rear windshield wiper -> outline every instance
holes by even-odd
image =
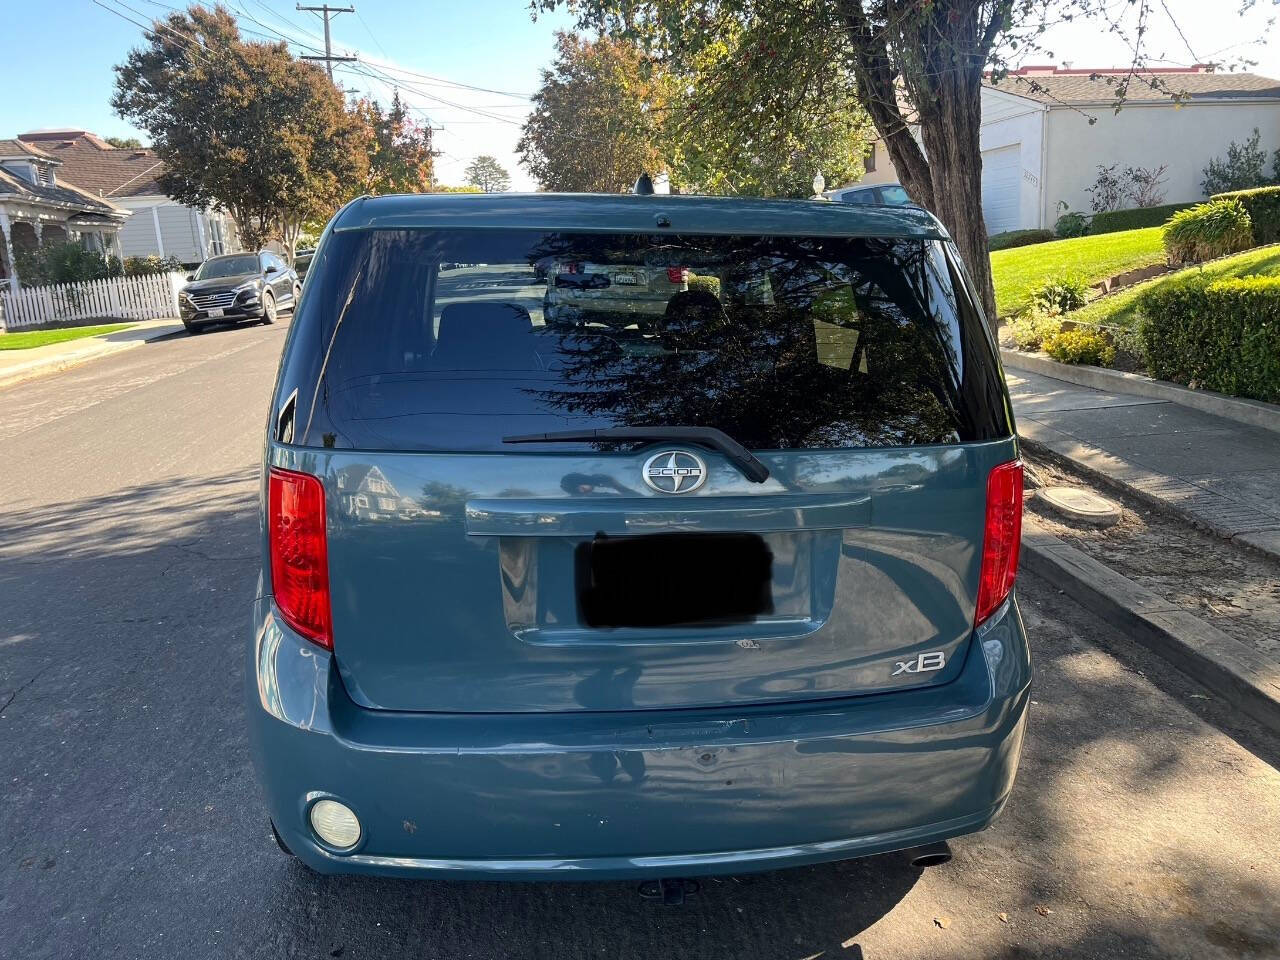
[[[701,445],[718,451],[738,467],[749,480],[756,483],[763,483],[770,475],[767,467],[738,442],[720,430],[708,427],[678,426],[656,426],[652,427],[622,427],[504,436],[503,443],[582,442],[609,441],[682,441]]]

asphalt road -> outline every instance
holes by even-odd
[[[1043,583],[1027,575],[1019,587],[1039,669],[1031,729],[1014,798],[991,831],[957,842],[953,863],[921,874],[891,857],[705,882],[683,908],[665,908],[639,898],[631,884],[560,885],[424,883],[314,877],[281,855],[270,840],[242,730],[241,656],[256,571],[255,471],[283,324],[160,341],[53,377],[0,390],[0,958],[438,957],[443,958],[868,957],[1275,957],[1280,949],[1280,742],[1236,724],[1229,711]]]

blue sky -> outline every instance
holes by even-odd
[[[465,164],[478,153],[492,153],[510,170],[515,188],[528,189],[535,185],[517,165],[514,149],[529,96],[553,55],[553,30],[572,26],[562,11],[532,21],[525,0],[477,0],[423,3],[410,0],[332,0],[340,5],[355,5],[359,15],[341,14],[332,21],[335,51],[359,55],[362,65],[338,69],[341,85],[388,100],[393,81],[411,106],[441,129],[436,135],[439,177],[443,182],[460,183]],[[40,128],[79,127],[107,135],[140,135],[111,112],[112,69],[141,38],[141,29],[124,18],[141,22],[182,4],[182,0],[39,0],[5,4],[4,100],[0,105],[0,137]],[[1252,59],[1257,72],[1280,78],[1280,38],[1272,31],[1265,45],[1249,41],[1264,34],[1262,23],[1275,11],[1267,1],[1243,18],[1235,15],[1239,0],[1167,0],[1185,36],[1158,17],[1150,34],[1151,51],[1169,63],[1184,64],[1204,59]],[[246,32],[294,39],[296,53],[313,52],[321,43],[322,25],[315,15],[294,10],[294,0],[226,0]],[[1031,62],[1068,62],[1079,68],[1124,64],[1127,52],[1123,44],[1091,21],[1053,27],[1043,41],[1055,56],[1032,55]]]
[[[552,61],[554,29],[572,26],[563,12],[533,20],[522,0],[475,0],[425,3],[406,0],[329,0],[336,5],[355,5],[359,16],[343,13],[331,21],[335,52],[358,54],[366,64],[338,70],[341,85],[390,99],[390,81],[362,75],[381,72],[399,80],[403,97],[437,126],[436,147],[446,153],[438,161],[438,173],[443,181],[461,183],[463,166],[476,154],[493,153],[511,171],[516,187],[533,188],[533,184],[517,166],[513,148],[529,104],[506,93],[528,96],[538,85],[541,69]],[[185,4],[180,0],[101,0],[113,13],[87,0],[44,0],[5,6],[6,53],[3,71],[6,78],[31,77],[39,81],[19,91],[10,81],[0,111],[0,138],[38,128],[79,127],[105,135],[142,135],[112,113],[109,103],[113,81],[112,67],[141,41],[141,28],[125,20],[143,21]],[[300,41],[295,53],[315,52],[302,46],[322,47],[323,26],[317,15],[294,11],[294,0],[227,0],[244,29],[273,37],[280,32]],[[499,94],[439,83],[440,79],[504,92]],[[55,56],[45,40],[57,36]],[[428,74],[433,80],[399,71]]]

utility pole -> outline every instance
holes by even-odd
[[[296,11],[317,13],[322,16],[324,23],[325,55],[302,55],[300,59],[319,61],[325,61],[329,79],[333,81],[333,62],[352,62],[358,59],[352,56],[336,56],[331,53],[330,22],[331,17],[343,12],[355,13],[355,8],[351,6],[341,7],[333,7],[326,3],[318,6],[305,6],[301,4],[296,4]]]

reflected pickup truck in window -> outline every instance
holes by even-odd
[[[349,203],[324,231],[282,357],[270,413],[262,482],[262,571],[247,654],[252,751],[279,844],[316,871],[441,878],[650,879],[741,872],[905,850],[925,850],[990,825],[1012,791],[1029,704],[1030,656],[1014,594],[1023,495],[1018,446],[996,348],[950,240],[931,214],[915,209],[724,197],[535,195],[371,197]]]

